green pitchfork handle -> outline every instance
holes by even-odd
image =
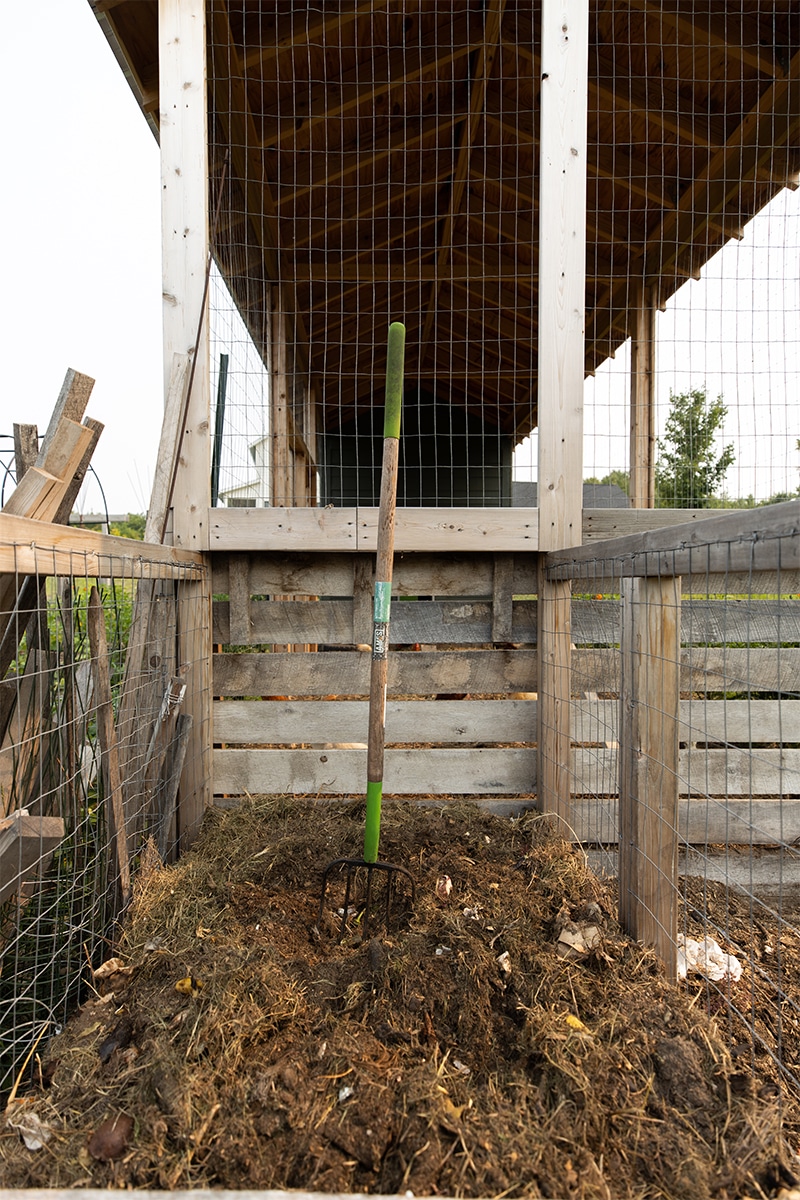
[[[404,369],[405,326],[395,321],[389,328],[387,357],[383,455],[377,541],[377,553],[374,592],[373,636],[370,682],[366,810],[364,846],[364,859],[366,863],[376,862],[378,857],[384,762],[386,694],[387,688],[389,628],[399,447]]]

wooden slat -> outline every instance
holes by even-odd
[[[261,551],[280,550],[310,552],[374,550],[374,532],[377,520],[377,508],[341,508],[213,509],[209,511],[210,548],[219,551]],[[484,508],[417,509],[400,507],[397,514],[398,537],[402,531],[404,552],[423,552],[441,544],[444,549],[511,550],[531,551],[538,548],[537,529],[538,509]],[[582,541],[589,542],[718,518],[725,512],[711,509],[583,509]],[[741,517],[744,510],[727,510]]]
[[[0,513],[0,571],[30,574],[87,577],[124,575],[133,578],[165,578],[182,577],[187,570],[202,571],[204,564],[201,554],[172,547],[140,542],[130,539]]]
[[[279,594],[350,597],[353,593],[355,556],[335,553],[253,553],[249,556],[252,594]],[[393,578],[393,594],[407,596],[427,595],[484,597],[488,600],[492,599],[494,555],[490,553],[439,553],[432,554],[420,553],[398,555]],[[534,594],[536,589],[535,555],[514,554],[513,595],[520,596]],[[213,594],[229,594],[228,556],[213,555]],[[374,559],[366,555],[370,568]]]
[[[32,816],[22,809],[0,820],[0,905],[19,890],[34,873],[43,874],[49,865],[53,852],[64,836],[65,829],[63,819],[56,817]]]
[[[214,732],[216,741],[231,744],[273,744],[305,742],[366,742],[368,717],[366,701],[226,701],[216,701],[214,708]],[[532,742],[534,733],[535,700],[447,701],[389,701],[386,709],[387,743],[453,743]]]
[[[800,800],[748,800],[708,801],[683,799],[678,802],[677,826],[681,840],[691,845],[793,845],[800,837]],[[576,835],[583,842],[617,842],[617,800],[598,801],[575,799],[573,806]],[[569,830],[564,835],[570,837]]]
[[[680,579],[636,579],[623,582],[623,631],[621,649],[622,672],[618,758],[620,843],[619,870],[619,921],[627,933],[655,949],[671,981],[677,978],[677,853],[679,667],[677,659],[680,619]]]
[[[681,650],[681,670],[680,687],[682,693],[710,691],[742,692],[753,691],[779,691],[790,694],[800,692],[800,648],[781,649],[778,654],[774,648],[712,648],[685,648]],[[618,650],[580,649],[573,652],[573,694],[587,690],[616,693],[619,689],[619,654]]]
[[[368,695],[370,655],[356,652],[332,652],[313,654],[218,654],[214,656],[213,694],[217,696],[312,695]],[[396,695],[422,695],[455,692],[485,694],[535,690],[536,664],[535,651],[461,651],[452,653],[410,652],[392,655],[389,666],[389,693]]]
[[[497,627],[495,606],[487,601],[421,601],[393,600],[390,619],[393,643],[484,644],[492,642],[537,643],[536,601],[517,601],[509,605],[511,621]],[[231,632],[229,620],[230,606],[225,600],[214,602],[214,641],[237,644],[322,642],[329,645],[369,642],[371,635],[371,607],[358,630],[355,625],[356,601],[324,599],[311,607],[303,601],[254,601],[249,598],[249,624]],[[800,600],[695,599],[683,604],[681,638],[683,644],[776,643],[800,645]],[[571,634],[575,646],[616,643],[620,641],[620,603],[614,599],[587,600],[573,598]]]
[[[546,572],[548,579],[592,579],[601,576],[604,563],[610,577],[703,574],[708,571],[800,570],[800,501],[796,500],[752,510],[728,511],[700,524],[688,523],[666,529],[652,530],[612,540],[601,546],[576,546],[565,551],[555,550],[547,556]]]
[[[257,654],[226,654],[214,656],[214,694],[245,696],[274,695],[367,695],[368,655],[345,651],[309,655]],[[390,689],[394,694],[421,695],[454,692],[482,694],[537,690],[537,652],[525,650],[474,650],[445,653],[425,652],[395,654],[390,672]],[[779,691],[790,694],[800,691],[800,648],[782,649],[779,655],[771,648],[706,648],[681,651],[681,692],[714,692]],[[590,691],[618,693],[619,687],[619,651],[611,649],[578,649],[573,652],[572,695]]]
[[[366,779],[367,750],[215,750],[214,755],[214,792],[227,795],[284,792],[318,795],[363,793]],[[535,751],[522,749],[454,749],[423,753],[416,750],[390,750],[385,752],[384,793],[439,795],[464,794],[530,794],[534,789]]]
[[[101,748],[106,788],[107,819],[113,829],[123,908],[127,906],[130,897],[131,881],[117,732],[114,722],[109,667],[109,660],[104,613],[97,588],[92,586],[88,609],[88,627],[96,702],[97,733]]]
[[[411,794],[533,794],[536,790],[535,769],[536,751],[531,749],[426,749],[386,750],[386,791]],[[338,794],[363,791],[366,774],[366,750],[336,749],[308,750],[218,749],[214,751],[214,794],[270,793],[279,792]],[[727,801],[727,797],[786,794],[800,797],[800,751],[785,752],[782,771],[780,751],[761,751],[754,766],[747,763],[748,752],[709,751],[708,787],[693,787],[686,775],[686,751],[680,753],[679,795],[697,797],[678,809],[679,836],[686,837],[685,812],[702,810],[708,822],[709,837],[695,814],[691,841],[720,841],[720,811],[730,805],[731,814],[753,811],[749,819],[756,828],[765,800]],[[616,751],[606,749],[601,760],[597,751],[572,750],[571,769],[567,772],[572,798],[594,794],[616,796]],[[598,806],[598,812],[613,808],[616,821],[616,798]],[[576,805],[573,816],[578,817],[581,809]]]
[[[234,744],[272,744],[306,742],[360,742],[366,739],[366,701],[264,701],[224,700],[214,704],[214,728],[216,741]],[[433,743],[493,743],[534,742],[536,700],[485,700],[387,701],[387,741],[392,742]],[[800,701],[724,701],[684,700],[680,702],[679,741],[755,745],[790,740],[800,725]],[[574,702],[571,708],[571,737],[573,742],[614,742],[618,734],[619,700]],[[694,750],[692,772],[699,770],[704,750]]]
[[[174,356],[192,356],[188,403],[175,430],[174,454],[165,453],[165,461],[176,464],[170,485],[174,543],[186,549],[201,550],[207,548],[211,453],[208,433],[210,409],[210,375],[208,322],[204,313],[206,271],[209,263],[207,119],[206,90],[206,25],[204,0],[158,0],[159,115],[161,180],[164,397],[166,402],[173,379]]]

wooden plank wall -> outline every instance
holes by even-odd
[[[214,554],[214,802],[265,792],[335,795],[362,793],[365,779],[369,653],[357,648],[370,637],[371,554]],[[526,553],[431,554],[398,555],[395,572],[387,725],[386,792],[414,796],[459,794],[491,798],[509,812],[536,799],[537,623],[534,556]],[[800,835],[800,749],[793,747],[791,730],[800,728],[800,599],[752,600],[687,597],[681,620],[679,802],[680,831],[691,842],[791,840]],[[573,679],[571,706],[573,824],[583,839],[609,841],[616,837],[620,601],[615,597],[578,596],[572,603]],[[275,645],[318,645],[316,653],[272,652]],[[756,698],[723,700],[720,695],[749,690]]]

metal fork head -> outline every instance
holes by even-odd
[[[352,898],[362,914],[362,936],[366,936],[374,917],[373,894],[373,873],[383,872],[387,880],[384,895],[385,908],[384,925],[388,930],[391,926],[392,903],[396,896],[396,885],[402,879],[407,881],[411,907],[415,900],[415,885],[412,875],[406,868],[380,861],[368,862],[362,858],[339,858],[330,862],[323,871],[317,926],[320,930],[323,916],[328,885],[335,873],[345,873],[345,889],[341,923],[337,940],[341,942],[347,930],[347,924]],[[363,889],[357,889],[355,885],[360,873],[367,875]],[[355,898],[357,891],[360,898]]]

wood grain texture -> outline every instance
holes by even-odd
[[[214,601],[214,639],[241,645],[289,642],[319,642],[332,645],[370,642],[371,632],[371,574],[363,591],[368,600],[327,599],[312,607],[301,601],[251,601],[248,640],[243,641],[247,629],[242,625],[235,638],[230,630],[228,601]],[[484,644],[492,641],[537,644],[536,601],[509,602],[511,621],[496,625],[496,608],[484,601],[435,601],[393,600],[390,614],[393,643]],[[787,598],[783,600],[699,599],[685,601],[682,607],[681,641],[694,644],[775,643],[800,645],[800,601]],[[616,599],[572,599],[571,636],[574,646],[606,645],[620,642],[620,602]],[[356,607],[362,603],[363,611],[356,629]],[[356,567],[368,559],[356,558]]]
[[[225,701],[214,703],[214,733],[216,741],[228,744],[271,744],[307,742],[365,742],[367,735],[367,701]],[[386,712],[386,738],[388,743],[453,743],[532,742],[534,734],[535,700],[450,701],[389,701]]]
[[[158,0],[159,117],[161,180],[164,399],[169,396],[175,354],[191,356],[189,402],[175,429],[174,472],[171,501],[174,543],[186,549],[207,549],[211,454],[210,423],[210,376],[208,323],[204,309],[205,282],[209,261],[206,72],[206,28],[204,0]]]
[[[219,654],[214,656],[213,694],[217,696],[302,695],[367,696],[369,686],[370,655],[344,651],[312,654]],[[388,686],[390,695],[421,695],[458,692],[485,694],[535,690],[536,654],[530,651],[493,650],[450,653],[414,652],[394,654],[390,660]]]
[[[65,828],[63,818],[34,816],[22,811],[18,811],[0,820],[0,905],[17,892],[36,874],[43,874],[49,865],[54,850],[64,837]]]
[[[555,550],[547,556],[546,571],[548,579],[593,579],[602,577],[604,565],[608,578],[684,575],[727,572],[794,571],[800,569],[800,499],[755,509],[724,512],[701,522],[687,522],[670,528],[654,529],[608,541],[602,546],[576,546],[564,551]]]
[[[282,594],[339,597],[353,597],[354,566],[359,557],[352,554],[299,552],[295,549],[277,553],[261,551],[250,555],[251,588],[254,594]],[[481,598],[491,601],[493,594],[494,554],[486,552],[472,554],[455,552],[405,553],[396,557],[393,578],[393,595],[400,596],[435,595],[439,597],[460,597]],[[535,555],[514,554],[513,594],[517,597],[536,594]],[[214,594],[229,593],[228,554],[216,554],[212,557]],[[362,557],[371,571],[375,556],[367,554]],[[267,510],[238,510],[254,514]],[[329,510],[304,510],[313,513]]]
[[[204,570],[204,561],[201,555],[171,547],[138,542],[130,539],[10,515],[2,511],[0,515],[0,571],[30,574],[88,577],[120,575],[136,578],[169,578],[184,575],[187,568],[194,573]]]
[[[214,788],[216,793],[229,795],[286,792],[298,794],[363,794],[366,772],[367,750],[214,750]],[[535,750],[445,749],[422,754],[415,750],[390,749],[385,752],[384,793],[444,795],[457,794],[528,794],[532,792],[535,773]]]
[[[618,751],[620,844],[619,871],[619,911],[621,924],[633,938],[653,947],[673,982],[677,977],[677,850],[679,672],[678,649],[680,621],[680,580],[636,579],[623,581],[620,718]]]
[[[92,659],[98,739],[101,747],[106,785],[106,796],[116,853],[123,907],[127,906],[131,893],[130,863],[127,842],[127,833],[120,768],[119,747],[113,713],[108,650],[104,613],[97,588],[92,586],[88,609],[88,628]]]
[[[214,703],[214,732],[216,741],[230,743],[365,742],[367,722],[366,701],[261,701],[227,700]],[[440,743],[535,742],[536,699],[439,701],[389,701],[387,705],[387,742]],[[679,739],[682,743],[710,742],[738,749],[790,740],[800,728],[800,701],[727,701],[684,700],[680,702]],[[571,738],[573,742],[612,743],[618,739],[619,702],[615,700],[594,701],[571,704]],[[695,779],[702,777],[705,750],[684,756],[684,774]],[[754,787],[761,781],[774,788],[774,777],[767,780],[760,770],[752,781]]]

